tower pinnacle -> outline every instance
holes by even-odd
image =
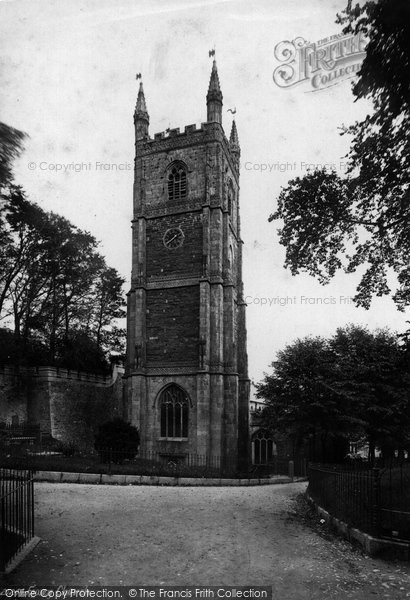
[[[237,168],[239,168],[240,152],[240,148],[238,135],[235,120],[233,120],[232,125],[229,141],[231,149],[231,152],[234,158]]]
[[[233,120],[232,125],[230,136],[230,139],[229,139],[232,150],[240,150],[239,141],[235,120]]]
[[[137,140],[144,139],[148,137],[149,116],[146,105],[142,81],[140,83],[137,100],[134,115],[135,131]]]
[[[222,102],[223,98],[220,86],[219,78],[215,59],[213,63],[211,74],[207,96],[207,122],[217,122],[222,124]]]

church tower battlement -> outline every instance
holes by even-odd
[[[239,190],[239,170],[240,148],[235,120],[228,140],[222,126],[222,95],[216,63],[214,60],[207,95],[207,120],[198,128],[194,125],[155,134],[152,139],[149,134],[149,115],[141,82],[134,115],[136,147],[132,231],[132,272],[127,314],[127,355],[125,377],[127,417],[140,431],[142,451],[154,452],[164,456],[176,455],[182,460],[188,453],[220,457],[223,463],[234,468],[246,461],[248,450],[248,418],[249,384],[247,367],[245,308],[242,279],[242,241],[240,235]]]

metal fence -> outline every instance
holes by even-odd
[[[159,471],[172,475],[188,473],[191,471],[197,471],[204,476],[216,476],[226,471],[231,471],[229,463],[222,461],[220,455],[212,455],[188,453],[182,453],[154,451],[135,452],[122,448],[114,448],[106,447],[99,450],[98,454],[100,463],[108,465],[110,470],[119,465],[124,465],[130,468],[135,467],[143,470],[150,469],[154,472]]]
[[[320,465],[311,463],[308,470],[309,482],[308,492],[317,505],[321,506],[334,517],[360,530],[382,538],[410,541],[410,463],[404,463],[395,466],[372,468],[361,468],[337,465]]]
[[[212,477],[266,478],[272,475],[283,475],[293,477],[307,477],[307,459],[272,456],[268,463],[247,465],[223,456],[162,450],[150,451],[138,451],[122,448],[103,447],[96,451],[80,451],[72,444],[55,443],[54,445],[46,444],[42,447],[41,442],[34,445],[26,442],[11,444],[0,440],[0,467],[32,470],[112,473],[136,475],[157,475],[187,477]]]
[[[4,571],[7,565],[18,552],[34,535],[34,499],[33,476],[31,471],[0,468],[0,572]]]

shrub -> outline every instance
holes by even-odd
[[[70,442],[61,442],[59,440],[55,446],[55,451],[60,452],[66,457],[72,457],[78,454],[78,449],[76,445],[74,443]]]
[[[99,453],[102,462],[121,462],[125,459],[130,459],[134,458],[138,451],[140,439],[138,429],[120,418],[116,418],[101,425],[98,432],[95,437],[94,447]]]

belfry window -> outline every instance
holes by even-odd
[[[176,385],[172,384],[163,390],[160,396],[159,402],[160,410],[160,435],[164,438],[188,438],[188,398],[186,393]]]
[[[187,179],[186,172],[184,168],[180,166],[174,166],[169,174],[168,179],[168,196],[169,200],[178,200],[186,198],[187,194]]]

